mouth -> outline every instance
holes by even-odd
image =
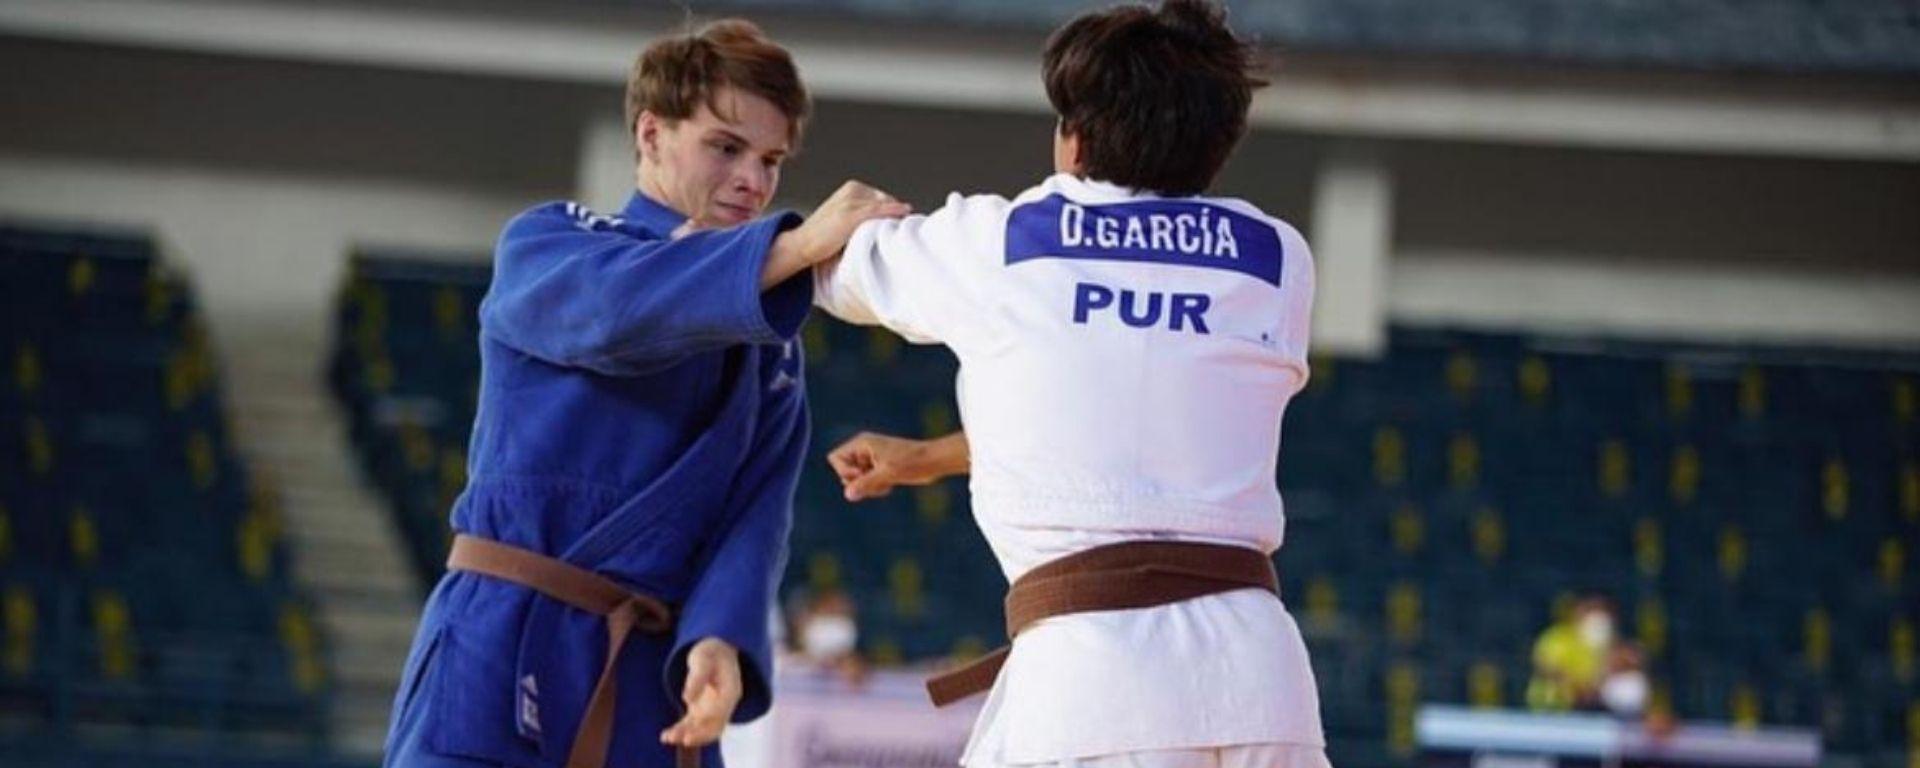
[[[720,218],[737,223],[751,219],[755,214],[755,209],[745,206],[719,202],[715,202],[714,207]]]

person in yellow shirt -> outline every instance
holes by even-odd
[[[1536,641],[1533,652],[1534,675],[1527,689],[1527,703],[1531,709],[1549,711],[1598,708],[1601,684],[1608,672],[1616,641],[1614,608],[1604,597],[1588,596],[1581,599],[1567,615],[1547,628]]]

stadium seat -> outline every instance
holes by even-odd
[[[1576,594],[1599,590],[1622,606],[1623,634],[1644,646],[1661,697],[1684,717],[1834,727],[1836,738],[1885,737],[1886,714],[1838,723],[1817,716],[1896,673],[1907,676],[1870,714],[1913,692],[1913,630],[1889,617],[1915,615],[1920,488],[1910,383],[1894,375],[1824,368],[1757,351],[1397,328],[1381,360],[1315,357],[1312,380],[1287,411],[1278,476],[1290,519],[1286,545],[1276,556],[1284,591],[1312,651],[1332,753],[1388,765],[1408,753],[1411,710],[1420,700],[1511,707],[1523,704],[1533,639]],[[937,659],[998,642],[1003,575],[971,524],[964,480],[849,506],[823,463],[826,450],[860,430],[930,436],[958,427],[951,394],[956,365],[945,350],[902,343],[885,333],[815,317],[805,329],[815,433],[798,493],[787,589],[844,588],[859,604],[864,651],[881,662]],[[360,256],[341,298],[334,369],[334,388],[353,415],[356,444],[418,548],[424,578],[437,574],[449,497],[463,479],[457,465],[471,416],[476,357],[469,320],[485,282],[484,268]],[[1872,649],[1865,659],[1839,651],[1858,642]]]
[[[256,727],[307,733],[323,731],[321,688],[300,692],[277,709],[253,706],[254,682],[237,676],[238,652],[271,625],[271,596],[290,592],[279,527],[260,508],[226,430],[214,356],[190,287],[144,236],[0,225],[0,297],[7,320],[0,334],[5,376],[0,381],[0,612],[0,709],[34,719],[56,732],[79,726],[162,727],[228,734]],[[237,713],[268,711],[277,716],[250,723]]]

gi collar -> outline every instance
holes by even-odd
[[[1057,173],[1051,178],[1056,188],[1064,190],[1077,199],[1106,202],[1113,201],[1148,199],[1160,199],[1161,196],[1148,190],[1131,188],[1108,182],[1089,178],[1078,177],[1068,173]]]
[[[637,189],[630,197],[622,213],[623,218],[652,232],[658,237],[669,238],[686,221],[688,217],[652,199]]]

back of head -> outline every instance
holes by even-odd
[[[788,51],[769,39],[759,27],[744,19],[725,19],[709,24],[693,34],[667,37],[650,44],[636,59],[627,84],[625,116],[629,133],[643,110],[670,120],[690,118],[703,104],[720,116],[730,118],[715,101],[719,90],[728,86],[767,99],[789,119],[789,138],[797,141],[810,108],[809,97]]]
[[[1090,178],[1169,195],[1193,195],[1207,190],[1246,131],[1252,91],[1266,83],[1255,75],[1256,59],[1253,49],[1226,26],[1224,9],[1209,0],[1164,0],[1157,9],[1129,4],[1078,17],[1055,32],[1046,45],[1043,74],[1047,94],[1062,123],[1063,131],[1079,139],[1081,167]]]

